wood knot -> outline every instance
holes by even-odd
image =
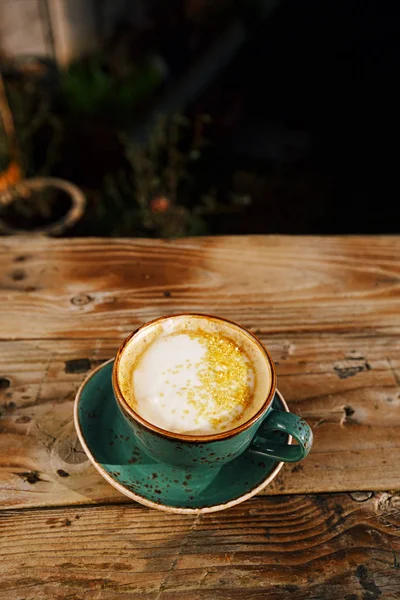
[[[16,423],[23,423],[23,424],[27,423],[31,421],[31,417],[27,416],[22,416],[16,419]]]
[[[74,305],[79,306],[83,306],[89,303],[94,299],[87,294],[80,294],[76,296],[75,296],[71,299],[71,303]]]
[[[349,418],[353,416],[355,412],[353,408],[351,406],[345,405],[344,408],[346,418]]]
[[[30,258],[31,258],[30,255],[19,255],[14,258],[14,262],[24,262]]]
[[[84,466],[88,461],[85,453],[79,441],[76,436],[72,435],[71,437],[66,437],[63,439],[58,440],[53,449],[53,461],[57,457],[59,465],[62,464],[68,468],[68,472],[61,468],[57,470],[58,475],[65,477],[65,475],[60,475],[59,471],[70,474],[69,471],[74,470],[74,466]]]
[[[11,380],[6,377],[0,377],[0,390],[4,390],[9,388],[11,384]]]
[[[353,418],[354,413],[355,415],[355,410],[350,406],[349,405],[345,405],[344,407],[343,405],[343,414],[340,420],[340,427],[343,428],[345,423],[348,422],[357,423],[357,420]]]
[[[364,502],[372,498],[374,494],[371,490],[370,492],[364,491],[356,491],[354,492],[349,492],[349,495],[354,501],[359,502]]]
[[[91,369],[91,361],[87,358],[83,358],[79,359],[72,359],[65,362],[65,369],[64,369],[66,373],[73,373],[75,374],[84,373]]]
[[[65,478],[69,477],[70,475],[69,473],[62,469],[58,469],[57,472],[57,473],[60,477]]]
[[[17,475],[22,479],[30,484],[34,484],[38,482],[39,481],[44,481],[39,477],[39,473],[36,471],[29,471],[31,472],[14,473]]]
[[[360,373],[371,370],[371,367],[367,360],[363,357],[357,356],[349,356],[344,361],[340,361],[334,364],[333,369],[340,379],[346,379],[355,376]]]
[[[10,412],[14,411],[16,407],[16,403],[12,401],[10,401],[5,403],[4,402],[3,406],[6,412]]]
[[[22,269],[15,269],[11,274],[10,276],[13,281],[21,281],[25,279],[27,275],[26,276],[26,272]]]

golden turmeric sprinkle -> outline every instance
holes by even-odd
[[[251,399],[251,383],[253,374],[251,365],[233,340],[218,334],[209,333],[202,330],[187,332],[190,337],[200,342],[206,349],[204,358],[195,364],[196,369],[201,385],[190,387],[190,380],[187,380],[186,386],[182,388],[189,403],[194,406],[198,414],[206,417],[213,422],[221,419],[223,414],[229,413],[230,417],[240,418]]]

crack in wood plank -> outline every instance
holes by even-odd
[[[190,527],[187,531],[169,568],[166,572],[165,576],[160,585],[157,596],[154,600],[160,600],[167,586],[170,575],[175,571],[179,558],[184,552],[187,545],[190,537],[195,530],[201,519],[201,514],[197,514]]]
[[[398,387],[400,387],[400,377],[397,373],[392,364],[392,363],[391,359],[388,358],[386,359],[389,365],[390,370],[393,376],[395,382]]]

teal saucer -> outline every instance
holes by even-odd
[[[218,511],[240,503],[258,493],[274,479],[282,467],[283,463],[258,454],[254,451],[248,449],[240,456],[218,470],[211,470],[206,467],[187,470],[170,466],[150,458],[139,449],[132,432],[122,417],[115,401],[111,381],[113,359],[94,370],[84,382],[78,392],[76,397],[74,413],[75,424],[79,439],[89,459],[104,478],[122,493],[134,500],[147,506],[175,513],[197,513]],[[272,403],[275,409],[289,411],[281,394],[277,392]],[[291,442],[291,438],[287,436],[285,441]]]

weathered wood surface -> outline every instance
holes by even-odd
[[[260,336],[270,349],[277,365],[279,386],[291,408],[309,421],[314,431],[315,441],[312,453],[303,463],[286,466],[265,493],[270,494],[335,491],[400,489],[400,390],[396,381],[396,373],[400,371],[399,344],[395,337],[325,334],[318,336],[302,334]],[[79,446],[72,421],[72,407],[76,390],[89,370],[114,355],[120,340],[31,340],[0,342],[1,387],[0,396],[0,507],[42,506],[125,501],[92,467]]]
[[[400,333],[399,308],[400,280],[400,237],[349,237],[339,238],[255,236],[187,239],[178,241],[76,239],[53,241],[36,239],[30,242],[3,238],[0,242],[0,264],[1,300],[0,333],[1,339],[116,338],[124,337],[135,327],[150,319],[169,312],[192,311],[209,312],[237,320],[245,326],[267,333],[308,332],[355,332],[373,335],[384,334],[392,336]]]
[[[344,494],[331,495],[259,497],[224,512],[194,517],[166,514],[136,505],[128,505],[0,512],[1,543],[0,548],[1,579],[0,600],[44,599],[59,600],[103,600],[144,598],[150,600],[286,600],[291,597],[300,600],[397,600],[400,596],[400,498],[379,493],[361,503]]]
[[[0,240],[0,568],[0,600],[84,600],[147,598],[151,600],[282,600],[294,597],[299,600],[394,600],[400,597],[400,500],[395,491],[400,489],[400,237],[299,238],[274,236],[246,238],[208,238],[170,242],[113,240]],[[72,403],[78,386],[91,368],[112,357],[123,338],[134,328],[153,317],[185,310],[214,313],[238,321],[257,333],[270,350],[277,366],[278,384],[293,411],[308,419],[316,435],[313,451],[301,465],[286,465],[265,494],[224,512],[194,517],[165,514],[132,504],[97,474],[78,445],[72,422]]]
[[[200,239],[175,242],[103,240],[1,240],[0,287],[0,391],[0,507],[43,506],[126,501],[93,470],[78,445],[72,422],[72,404],[76,390],[90,368],[113,356],[125,335],[145,320],[162,314],[187,310],[202,310],[233,318],[255,331],[270,350],[277,366],[279,387],[293,410],[309,420],[315,432],[314,450],[303,464],[285,467],[266,493],[270,494],[400,488],[400,311],[399,238],[303,238],[257,237]]]

